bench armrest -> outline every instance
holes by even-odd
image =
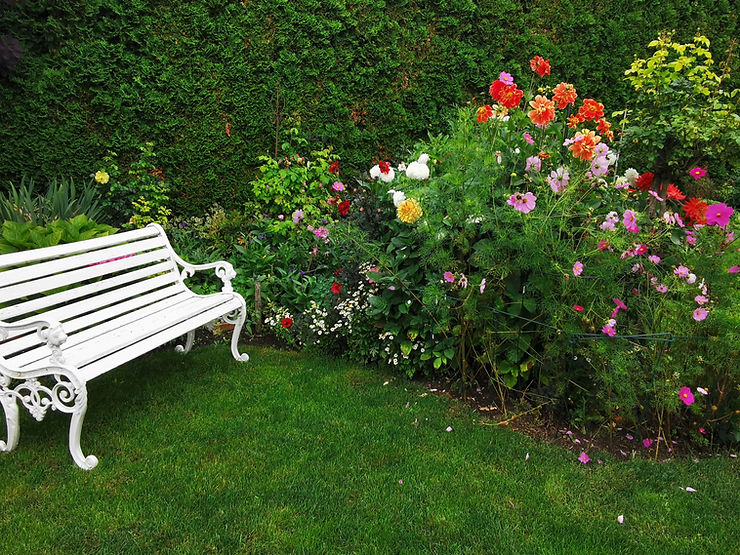
[[[193,275],[197,271],[215,269],[215,274],[223,283],[222,292],[227,293],[233,293],[233,288],[230,281],[237,276],[232,264],[226,261],[218,261],[206,264],[192,264],[187,262],[180,258],[177,254],[173,252],[173,258],[178,265],[182,267],[181,276],[183,280]]]
[[[61,346],[68,338],[60,322],[51,320],[38,320],[22,324],[16,324],[0,321],[0,341],[6,340],[10,334],[10,332],[36,329],[37,333],[41,340],[46,342],[47,347],[51,350],[52,354],[51,361],[63,364],[64,362],[61,351]]]

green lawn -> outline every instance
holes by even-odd
[[[186,356],[161,351],[89,383],[90,404],[82,437],[83,451],[100,457],[100,466],[88,473],[75,467],[66,449],[68,416],[52,413],[40,424],[23,413],[21,442],[15,452],[0,456],[0,553],[161,552],[183,553],[294,552],[319,553],[728,553],[740,550],[740,520],[738,516],[738,462],[727,457],[659,464],[641,460],[619,463],[600,453],[606,464],[582,466],[571,452],[498,427],[480,425],[477,415],[455,400],[426,395],[422,386],[333,358],[249,347],[251,362],[236,364],[225,345],[200,348]]]

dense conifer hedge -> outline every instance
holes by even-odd
[[[444,130],[452,106],[481,96],[502,69],[511,73],[525,87],[530,81],[528,61],[535,53],[550,59],[556,75],[604,102],[609,110],[622,109],[629,100],[629,88],[622,75],[636,53],[641,55],[660,29],[676,29],[678,40],[692,37],[697,28],[711,38],[716,60],[723,60],[730,38],[738,34],[731,1],[651,0],[482,0],[385,1],[381,0],[218,0],[210,1],[118,0],[6,1],[0,5],[0,36],[18,38],[24,53],[9,76],[0,78],[0,183],[26,175],[42,180],[54,174],[84,180],[109,149],[116,151],[124,171],[146,141],[154,141],[161,165],[174,192],[174,208],[180,212],[198,212],[215,201],[231,205],[246,193],[245,185],[259,154],[275,153],[276,116],[299,118],[309,145],[332,144],[343,159],[343,168],[366,168],[373,158],[398,156],[417,137]],[[281,133],[297,121],[282,119]]]

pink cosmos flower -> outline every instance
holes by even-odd
[[[663,284],[659,284],[661,285],[656,286],[656,291],[660,293],[665,293],[668,291],[668,287]]]
[[[684,404],[688,406],[694,403],[695,399],[693,393],[689,387],[684,386],[680,389],[679,394],[680,399]]]
[[[609,165],[607,159],[604,157],[600,156],[593,159],[591,165],[590,172],[591,170],[592,175],[598,177],[604,175],[608,172]]]
[[[701,306],[709,302],[709,298],[706,297],[702,295],[697,295],[694,300]]]
[[[580,305],[573,305],[573,309],[576,311],[581,312],[584,310],[584,307]]]
[[[603,333],[611,337],[613,337],[616,335],[616,331],[613,326],[605,325],[602,329],[602,333]]]
[[[329,232],[327,228],[323,227],[320,227],[314,230],[314,234],[317,238],[322,239],[326,242],[328,242],[328,238]]]
[[[708,225],[716,225],[720,227],[726,227],[729,223],[730,217],[734,214],[734,209],[723,203],[718,203],[709,206],[706,210],[706,220]]]
[[[533,210],[536,206],[537,197],[532,192],[528,192],[525,194],[517,192],[510,196],[507,202],[510,206],[512,206],[517,210],[525,214],[526,214]]]
[[[530,170],[539,172],[541,170],[541,166],[542,160],[537,156],[531,156],[526,159],[526,164],[525,171],[530,171]]]
[[[644,439],[642,442],[642,443],[645,448],[649,448],[654,442],[653,440],[649,439]]]
[[[514,84],[514,80],[511,74],[510,74],[506,72],[500,72],[499,79],[501,81],[506,85],[510,85]]]
[[[529,133],[524,133],[523,136],[526,142],[531,145],[534,144],[534,141],[532,137]]]
[[[688,172],[693,178],[698,179],[699,179],[705,176],[707,172],[702,168],[697,167],[692,169]]]
[[[728,269],[728,273],[735,274],[740,273],[740,266],[736,265],[734,266],[733,266]]]
[[[599,250],[602,251],[609,249],[609,245],[607,241],[605,240],[600,240],[597,246],[598,246]]]
[[[455,276],[452,272],[446,271],[443,275],[444,280],[449,283],[453,283],[455,280]]]
[[[689,276],[690,272],[689,268],[686,267],[682,265],[679,265],[678,267],[674,269],[674,274],[682,278],[686,278]]]
[[[701,387],[697,387],[696,390],[699,393],[705,396],[709,395],[708,394],[708,391],[705,389]]]
[[[468,279],[465,275],[461,273],[461,276],[458,282],[458,285],[462,288],[467,288],[468,284]]]
[[[616,211],[612,211],[605,217],[605,221],[600,225],[601,230],[606,230],[615,231],[615,226],[619,220],[619,217]]]
[[[623,214],[623,219],[622,223],[628,231],[635,232],[639,231],[637,224],[637,215],[634,211],[627,209]]]
[[[660,202],[664,202],[665,199],[659,196],[657,192],[652,190],[649,190],[648,193],[653,196]]]
[[[340,192],[344,190],[346,188],[345,187],[341,182],[335,181],[332,187],[335,191],[339,191]]]
[[[550,175],[547,179],[547,181],[554,193],[558,194],[564,191],[567,186],[569,182],[570,177],[569,173],[565,168],[561,166],[556,170],[551,171]]]
[[[574,275],[576,277],[581,275],[583,271],[583,265],[580,261],[576,261],[574,264],[572,271]]]
[[[578,458],[579,462],[580,462],[585,465],[586,464],[591,460],[588,455],[584,452],[581,452],[581,453]]]
[[[704,435],[706,435],[706,429],[704,427],[700,427],[699,430],[700,433]]]
[[[641,255],[647,252],[647,246],[644,244],[640,244],[640,245],[636,247],[635,252],[637,255]]]
[[[694,310],[693,315],[693,319],[697,321],[701,321],[705,320],[708,314],[707,310],[703,308],[698,308]]]
[[[655,255],[650,255],[648,258],[649,261],[655,264],[659,264],[661,260],[661,259],[659,256]]]
[[[483,294],[485,290],[486,284],[486,278],[483,278],[481,282],[480,289],[480,294]]]

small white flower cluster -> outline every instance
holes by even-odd
[[[386,363],[395,365],[396,367],[399,363],[399,356],[401,361],[410,359],[410,355],[404,354],[403,351],[396,352],[395,350],[391,351],[395,337],[392,332],[384,332],[379,334],[378,338],[380,342],[384,344],[383,348],[384,356],[388,356]],[[426,352],[421,339],[412,340],[412,345],[411,350],[414,351],[419,350],[420,354]]]
[[[294,317],[291,313],[288,308],[284,307],[274,307],[271,314],[264,319],[264,323],[268,326],[272,328],[277,327],[282,327],[282,322],[285,318],[289,318],[294,321]]]
[[[309,307],[303,314],[305,323],[306,322],[311,333],[320,336],[324,335],[327,331],[326,319],[328,315],[327,309],[323,308],[315,301],[311,300]],[[320,343],[320,338],[315,339],[315,343]]]

